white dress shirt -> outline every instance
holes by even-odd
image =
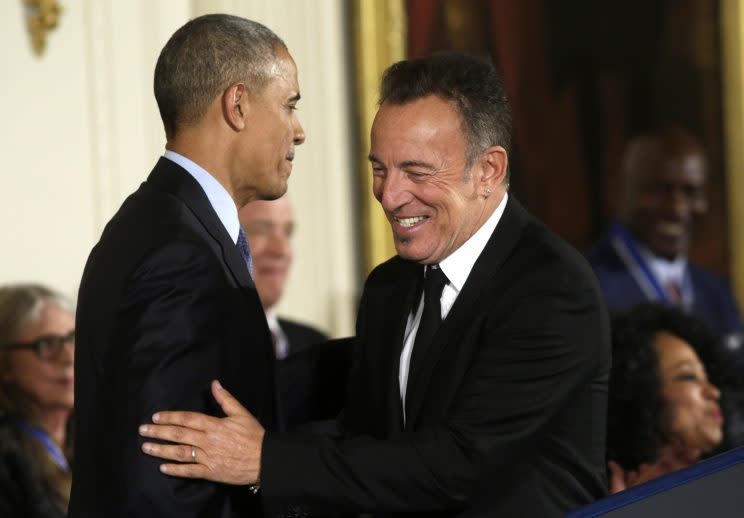
[[[640,250],[643,257],[660,286],[666,290],[670,283],[675,283],[679,291],[682,298],[682,303],[686,306],[691,306],[694,301],[694,293],[690,284],[686,277],[687,263],[687,258],[684,256],[680,256],[671,261],[655,256],[651,251],[640,245]]]
[[[277,315],[272,311],[268,311],[266,314],[268,326],[271,331],[275,354],[276,359],[284,359],[288,356],[289,348],[288,338],[287,338],[286,334],[279,324]]]
[[[196,163],[185,157],[171,150],[166,150],[163,156],[185,169],[199,184],[205,193],[211,205],[230,236],[234,243],[237,243],[240,225],[238,217],[237,205],[225,188],[208,172]]]
[[[441,261],[439,265],[449,282],[444,286],[440,300],[442,321],[446,318],[466,281],[476,261],[481,254],[497,225],[504,211],[507,202],[508,194],[506,193],[496,209],[484,224],[471,237],[449,256]],[[404,346],[400,356],[399,375],[400,394],[403,407],[403,417],[405,423],[405,409],[406,391],[411,357],[413,346],[423,311],[423,292],[416,311],[409,315],[405,333]]]

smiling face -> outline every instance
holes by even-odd
[[[382,104],[372,125],[370,158],[373,172],[373,191],[391,225],[397,253],[404,258],[424,264],[439,263],[462,245],[486,221],[503,196],[503,177],[506,170],[506,152],[496,145],[470,168],[466,168],[466,144],[459,115],[453,105],[436,96],[430,96],[403,104]]]
[[[282,295],[287,278],[292,259],[292,249],[290,239],[294,229],[294,217],[292,207],[286,195],[276,200],[270,201],[257,201],[246,204],[239,212],[240,222],[247,235],[253,260],[253,268],[254,280],[263,306],[266,311],[276,304]]]
[[[23,404],[25,412],[35,419],[42,420],[45,413],[63,410],[72,410],[74,399],[74,343],[67,342],[58,358],[48,360],[41,359],[34,350],[22,349],[5,352],[2,376],[3,384],[15,393]],[[30,322],[15,339],[15,343],[29,343],[45,336],[68,336],[74,329],[74,318],[72,314],[53,303],[44,302],[37,320]]]
[[[238,171],[238,177],[232,180],[240,205],[249,200],[266,199],[276,199],[286,192],[295,152],[295,146],[302,144],[305,139],[304,131],[297,117],[296,108],[300,97],[296,65],[286,49],[280,47],[277,51],[277,59],[271,67],[267,84],[257,93],[248,92],[247,96],[240,101],[244,103],[246,114],[245,127],[241,133],[237,167],[232,168]]]
[[[656,335],[654,344],[658,359],[662,388],[662,397],[665,405],[666,433],[669,439],[678,447],[694,456],[710,451],[721,442],[723,417],[718,402],[720,395],[719,390],[709,382],[703,365],[690,345],[683,340],[669,333],[661,332]]]
[[[707,210],[707,202],[705,194],[705,161],[701,153],[693,149],[682,150],[674,153],[665,152],[659,143],[650,142],[646,144],[642,144],[629,179],[630,184],[626,202],[626,218],[629,227],[643,244],[649,248],[655,255],[671,260],[680,255],[685,254],[689,246],[695,223]]]

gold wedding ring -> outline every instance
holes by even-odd
[[[197,463],[196,456],[196,451],[194,446],[192,444],[191,449],[191,455],[192,463]]]

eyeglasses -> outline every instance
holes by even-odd
[[[75,339],[75,330],[64,336],[56,335],[49,335],[40,337],[32,342],[22,343],[8,344],[0,346],[0,350],[12,350],[31,349],[35,351],[39,358],[46,360],[55,360],[60,356],[66,343],[71,343],[74,347]]]

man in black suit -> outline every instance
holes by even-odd
[[[295,225],[294,211],[289,196],[285,195],[277,200],[253,201],[239,210],[239,220],[247,235],[253,259],[255,284],[264,309],[272,336],[277,363],[276,368],[276,379],[278,403],[278,427],[283,430],[291,430],[301,426],[307,428],[310,422],[332,419],[339,413],[343,404],[350,360],[350,348],[342,341],[328,341],[328,337],[313,327],[278,316],[275,308],[283,294],[293,257],[293,249],[291,239]],[[327,423],[319,424],[322,429],[328,429]]]
[[[295,148],[305,137],[294,110],[299,97],[296,67],[283,42],[270,30],[255,22],[228,15],[207,15],[188,22],[172,36],[160,54],[155,71],[154,90],[167,136],[166,151],[142,186],[128,198],[107,226],[89,257],[80,286],[77,315],[76,394],[76,452],[69,517],[156,516],[254,516],[260,513],[260,501],[246,489],[208,482],[178,480],[160,473],[157,462],[142,456],[135,430],[159,408],[175,406],[216,415],[222,414],[209,395],[209,381],[218,377],[270,431],[275,423],[273,353],[268,327],[250,274],[251,260],[238,219],[238,208],[255,199],[274,199],[285,193]],[[191,449],[193,458],[204,453]]]
[[[341,428],[346,437],[336,441],[265,433],[249,413],[215,383],[212,391],[229,417],[222,419],[186,412],[159,412],[159,426],[144,425],[142,435],[174,441],[175,445],[146,443],[144,450],[160,458],[188,461],[189,443],[205,449],[208,457],[195,464],[165,464],[170,474],[247,484],[260,480],[265,501],[283,501],[289,514],[346,510],[425,516],[560,516],[605,494],[605,430],[609,351],[608,320],[595,279],[583,258],[525,211],[507,191],[510,112],[500,79],[490,63],[460,54],[441,54],[393,65],[383,78],[380,108],[372,127],[371,152],[374,191],[391,225],[398,255],[375,269],[366,280],[357,322],[355,358]],[[257,439],[263,442],[259,456],[233,454],[235,447],[254,452]]]

